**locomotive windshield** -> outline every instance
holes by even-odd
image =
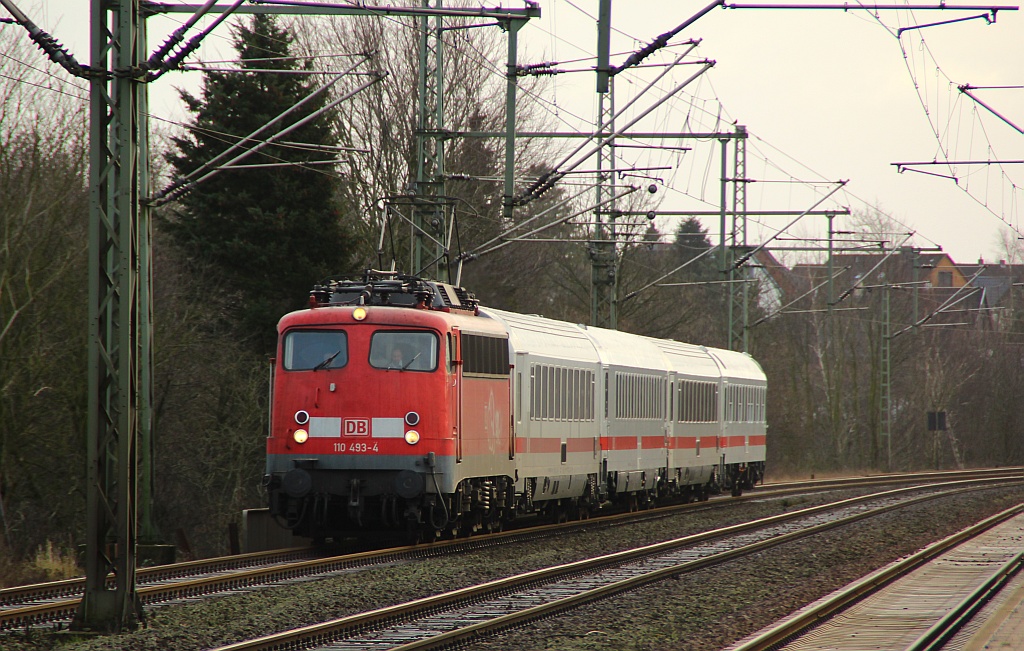
[[[371,342],[369,361],[374,368],[393,370],[433,371],[437,368],[438,350],[438,338],[434,333],[426,332],[378,331],[373,334]]]
[[[347,343],[347,334],[343,331],[332,330],[328,331],[291,331],[285,337],[283,354],[284,368],[288,370],[318,370],[327,368],[334,369],[344,367],[348,362]]]

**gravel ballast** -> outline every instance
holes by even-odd
[[[1024,500],[1024,488],[995,488],[934,500],[760,553],[718,568],[692,573],[579,609],[494,638],[475,641],[473,648],[498,651],[559,650],[717,650],[771,623],[814,600],[882,566]],[[730,508],[683,514],[643,524],[603,528],[432,559],[347,572],[326,579],[268,587],[192,603],[147,609],[147,626],[129,634],[90,638],[39,630],[0,635],[0,646],[9,651],[69,650],[188,650],[205,649],[434,594],[505,576],[694,533],[835,499],[835,492],[829,496],[766,499],[735,504]]]

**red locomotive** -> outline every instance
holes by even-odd
[[[635,505],[670,496],[704,500],[713,488],[723,487],[737,494],[764,477],[766,376],[748,355],[483,308],[460,287],[375,271],[360,281],[335,281],[313,289],[309,307],[281,318],[265,479],[271,514],[299,535],[320,539],[356,529],[403,529],[429,537],[496,529],[522,513],[543,513],[555,517],[581,517],[611,501]]]

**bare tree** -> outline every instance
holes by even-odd
[[[333,58],[365,56],[368,61],[357,72],[380,72],[382,80],[338,106],[336,125],[346,162],[340,192],[352,216],[375,241],[383,220],[392,221],[384,242],[384,260],[396,259],[400,267],[408,267],[410,201],[417,172],[416,130],[419,105],[419,20],[377,16],[304,20],[295,30],[302,50],[325,68]],[[505,128],[505,35],[495,27],[470,29],[467,20],[450,18],[443,33],[445,68],[442,97],[447,132],[503,132]],[[496,138],[456,137],[445,141],[446,194],[457,225],[452,246],[452,256],[495,238],[511,225],[502,221],[504,158],[504,141]],[[521,88],[517,110],[519,129],[544,129],[546,116],[531,96],[541,82],[527,76],[518,80]],[[553,150],[551,141],[518,139],[516,155],[517,176],[528,180],[532,168]],[[511,247],[466,266],[466,273],[486,285],[505,265],[491,260],[528,255],[524,247]],[[337,82],[331,91],[340,96],[362,83],[365,78],[354,74]],[[544,205],[540,203],[516,210],[519,220],[528,219]],[[372,254],[366,256],[366,264],[377,264]],[[545,221],[554,221],[559,215],[556,211]]]
[[[85,280],[88,209],[85,170],[86,105],[83,92],[65,78],[31,64],[38,58],[22,32],[0,29],[0,147],[0,492],[3,540],[17,552],[24,553],[53,535],[60,544],[69,544],[67,522],[77,522],[82,503],[69,499],[82,485],[73,480],[84,472],[86,284]],[[54,475],[71,481],[52,482]]]

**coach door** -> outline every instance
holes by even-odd
[[[531,384],[525,375],[530,368],[526,353],[517,352],[514,364],[510,370],[510,379],[512,383],[512,393],[510,404],[509,459],[515,459],[517,443],[517,437],[520,429],[524,427],[523,420],[525,414],[532,410],[533,406],[530,402],[531,397],[529,393],[524,399],[524,391],[529,391]],[[524,412],[524,400],[526,405]]]
[[[677,378],[675,372],[671,372],[667,384],[666,406],[665,415],[664,438],[664,445],[666,453],[666,468],[678,467],[678,464],[674,464],[675,434],[675,412],[676,406],[675,402]]]
[[[460,336],[459,328],[452,327],[452,332],[448,336],[448,347],[449,393],[448,400],[450,412],[450,421],[452,426],[456,449],[456,462],[462,462],[462,362]]]

